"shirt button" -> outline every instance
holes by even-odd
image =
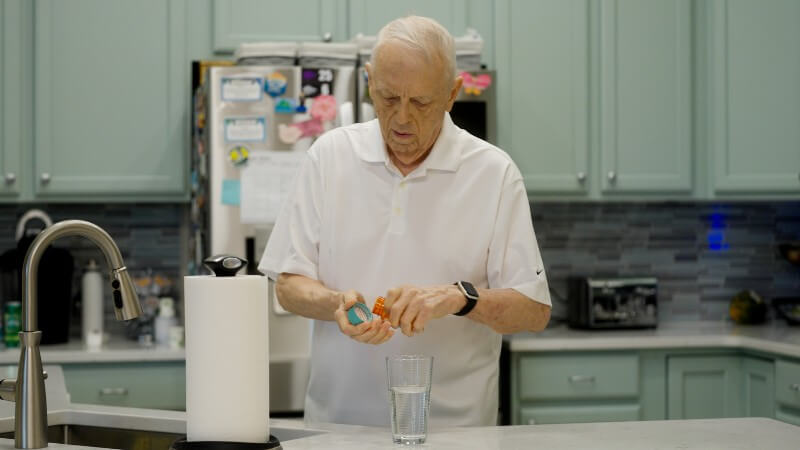
[[[401,182],[399,186],[400,186],[401,189],[405,189],[406,188],[406,184],[405,182]]]
[[[400,208],[394,208],[394,214],[398,216],[402,215],[402,209]]]

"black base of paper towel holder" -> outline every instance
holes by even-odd
[[[282,448],[278,439],[271,434],[267,443],[243,443],[233,442],[211,441],[194,441],[190,442],[183,438],[179,439],[172,444],[169,450],[264,450],[268,449],[277,450],[281,450]]]

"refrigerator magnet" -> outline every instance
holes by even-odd
[[[321,95],[314,98],[310,109],[310,113],[313,118],[316,118],[322,121],[331,121],[336,118],[337,110],[337,103],[335,97],[328,95]]]
[[[284,95],[287,89],[287,77],[279,72],[271,72],[266,78],[264,85],[264,89],[267,94],[274,98]]]
[[[281,142],[288,144],[293,144],[297,142],[302,136],[302,131],[299,127],[292,125],[278,124],[278,136]]]
[[[260,101],[263,96],[263,79],[259,77],[223,77],[221,80],[221,89],[222,101],[243,102],[247,102]]]
[[[295,114],[297,108],[299,104],[299,100],[292,98],[283,97],[276,99],[275,108],[275,112],[281,114]]]
[[[224,118],[224,134],[226,142],[261,142],[265,140],[266,136],[266,119],[263,117],[234,117],[234,118]]]
[[[230,150],[228,156],[231,163],[235,166],[240,166],[245,165],[249,158],[249,151],[246,147],[242,146],[236,146]]]

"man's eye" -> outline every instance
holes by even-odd
[[[418,100],[412,100],[413,103],[418,107],[423,108],[429,105],[429,102],[425,102]]]
[[[385,101],[392,104],[397,102],[399,99],[399,97],[395,96],[388,96],[390,97],[385,97]]]

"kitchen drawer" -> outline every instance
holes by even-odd
[[[521,400],[539,400],[636,397],[639,393],[639,357],[635,354],[620,353],[568,354],[526,356],[520,357],[519,390]]]
[[[185,364],[181,362],[150,362],[146,363],[68,364],[62,365],[68,392],[73,403],[83,403],[143,408],[185,410]]]
[[[797,408],[800,408],[800,363],[792,362],[777,359],[775,369],[775,397],[777,402]]]
[[[520,425],[571,423],[604,422],[631,421],[641,420],[641,407],[637,404],[621,404],[619,405],[587,405],[540,407],[523,407],[520,412]]]

